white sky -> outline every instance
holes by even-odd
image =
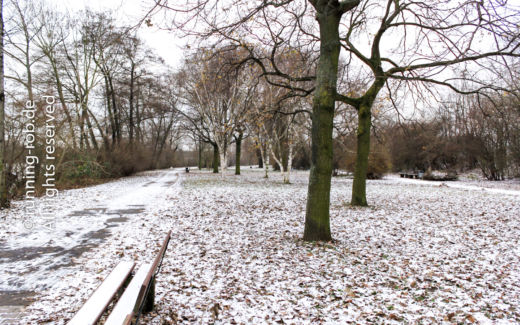
[[[78,11],[87,8],[97,11],[105,11],[109,10],[113,11],[119,22],[129,25],[134,25],[143,18],[148,11],[154,4],[154,0],[42,0],[52,5],[61,10],[68,10],[72,12]],[[160,30],[154,26],[150,27],[144,25],[139,29],[139,34],[146,43],[152,48],[171,66],[175,68],[179,66],[182,61],[183,54],[182,47],[185,45],[186,41],[177,37],[171,32]],[[516,6],[520,6],[520,0],[509,0],[508,3]]]
[[[153,0],[42,0],[60,10],[75,12],[86,8],[90,8],[94,11],[113,11],[115,16],[119,22],[130,25],[134,25],[141,20],[153,4]],[[139,34],[144,41],[152,48],[171,66],[175,68],[181,63],[183,54],[182,49],[185,41],[176,37],[173,33],[167,31],[159,30],[155,27],[148,27],[144,25],[139,29]]]

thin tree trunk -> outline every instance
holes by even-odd
[[[202,142],[199,138],[198,145],[198,169],[201,170],[202,170]]]
[[[105,78],[105,88],[107,104],[107,110],[109,118],[112,140],[112,147],[115,145],[116,141],[116,131],[114,118],[113,113],[111,106],[111,92],[109,86],[108,78],[105,74],[104,80]]]
[[[216,144],[212,144],[213,148],[213,173],[219,174],[218,173],[219,157],[219,150],[217,145]]]
[[[169,134],[173,125],[174,119],[172,118],[168,124],[166,129],[164,132],[163,136],[159,145],[159,148],[156,161],[156,168],[158,168],[159,164],[160,158],[164,149],[165,144]]]
[[[109,74],[108,76],[109,88],[110,90],[112,102],[112,106],[114,121],[116,139],[117,143],[120,143],[121,139],[121,133],[120,116],[119,109],[118,111],[116,100],[116,95],[114,89],[112,78]]]
[[[136,126],[136,139],[137,141],[142,143],[143,142],[141,128],[141,119],[139,107],[140,94],[140,84],[141,83],[137,82],[136,105],[135,106]]]
[[[68,108],[68,106],[65,100],[65,97],[63,93],[63,87],[57,66],[56,59],[50,52],[46,51],[46,55],[51,63],[56,84],[59,99],[66,116],[67,121],[69,125],[69,130],[73,147],[76,150],[76,142],[73,122],[72,117]]]
[[[88,108],[84,105],[86,104],[82,104],[82,113],[87,124],[87,128],[93,145],[95,150],[97,151],[98,150],[98,146],[97,141],[95,137],[95,135],[93,131],[93,127],[88,113]]]
[[[134,127],[133,114],[134,109],[133,105],[134,99],[134,75],[135,65],[133,61],[131,64],[131,72],[130,85],[129,106],[129,136],[130,150],[134,149],[133,148]]]
[[[103,141],[104,148],[107,152],[109,149],[109,141],[108,137],[103,130],[102,126],[101,125],[96,117],[92,112],[91,110],[88,110],[89,115],[91,116],[94,121],[94,123],[99,131],[100,134]]]
[[[261,149],[257,148],[256,151],[257,158],[258,162],[258,168],[263,168],[263,160],[262,156]]]
[[[227,166],[226,146],[224,143],[219,149],[220,162],[221,170],[221,177],[223,178],[225,177],[225,173]]]
[[[261,159],[263,163],[264,173],[264,178],[268,178],[269,158],[269,148],[266,148],[264,150],[264,145],[261,145],[260,148]],[[267,147],[267,143],[266,146]],[[267,155],[266,153],[267,151]]]
[[[243,135],[242,133],[239,133],[239,135],[236,139],[236,154],[235,161],[236,159],[235,166],[235,175],[240,175],[240,169],[241,151],[241,147]]]
[[[282,179],[284,182],[285,183],[286,178],[284,164],[283,166],[283,162],[280,157],[280,160],[272,150],[271,152],[272,156],[279,168],[281,173]],[[280,151],[280,155],[281,155],[281,149]]]
[[[4,32],[3,9],[3,0],[0,0],[0,208],[7,208],[9,205],[6,180],[5,163],[5,145],[4,141],[5,135],[5,103],[4,80]]]
[[[224,150],[219,150],[220,161],[221,173],[221,177],[224,178],[225,176],[225,171],[227,166],[226,165],[224,162],[226,161],[226,155],[224,154]]]
[[[289,143],[288,156],[287,161],[287,165],[286,178],[284,178],[284,182],[285,184],[289,184],[290,182],[290,176],[292,167],[293,153],[293,144],[291,143]]]

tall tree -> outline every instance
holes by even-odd
[[[438,1],[431,3],[424,1],[410,1],[386,0],[384,1],[364,1],[347,17],[348,27],[340,41],[351,62],[356,62],[369,72],[372,81],[359,93],[336,94],[335,99],[353,107],[358,113],[357,146],[357,153],[351,204],[365,207],[368,203],[366,197],[366,178],[370,145],[372,110],[377,97],[386,86],[390,100],[394,103],[398,101],[397,92],[392,90],[392,82],[401,88],[407,87],[412,90],[414,96],[422,100],[429,96],[435,97],[434,86],[442,86],[462,94],[482,94],[485,89],[504,90],[489,76],[493,73],[488,68],[506,57],[520,57],[520,10],[502,1]],[[465,89],[460,88],[462,79],[469,88]],[[370,49],[366,50],[367,39]]]
[[[48,73],[50,73],[52,81],[55,86],[61,108],[65,114],[67,123],[69,128],[69,136],[66,142],[71,142],[73,148],[76,149],[76,136],[75,127],[72,114],[69,108],[70,103],[67,99],[63,83],[63,78],[66,61],[61,54],[63,53],[62,46],[64,46],[67,36],[67,31],[63,25],[63,21],[66,21],[67,17],[51,10],[47,9],[42,11],[38,17],[42,26],[42,31],[36,35],[36,45],[43,56],[45,57],[50,68]]]
[[[5,103],[4,80],[4,29],[3,6],[3,0],[0,0],[0,208],[5,208],[9,206],[8,194],[6,182],[5,167],[5,142],[5,127],[4,129],[5,121]]]
[[[268,82],[290,89],[297,96],[306,96],[314,92],[312,115],[312,153],[305,221],[304,241],[331,240],[329,208],[332,167],[332,142],[333,120],[336,100],[339,56],[341,48],[339,30],[342,16],[359,4],[360,0],[320,0],[298,1],[288,0],[279,2],[261,1],[250,2],[241,0],[236,0],[226,4],[210,0],[200,0],[184,5],[171,5],[166,0],[156,1],[156,8],[166,8],[173,11],[195,13],[197,18],[190,25],[189,21],[174,21],[176,27],[191,35],[196,34],[208,40],[223,38],[250,53],[249,58],[260,65],[265,76],[277,77],[282,80],[272,80]],[[279,48],[293,43],[309,44],[310,54],[319,41],[319,59],[317,65],[316,76],[309,76],[309,70],[303,71],[297,77],[279,69],[274,59]],[[266,58],[264,49],[258,55],[257,46],[251,42],[260,36],[271,48],[270,55]],[[305,30],[310,23],[309,12],[318,21],[319,37],[312,36],[313,31]],[[243,7],[252,9],[238,15],[236,20],[229,20],[228,11],[234,7]],[[263,29],[258,34],[248,39],[248,34],[257,28]],[[303,88],[301,83],[314,81],[314,86]],[[269,60],[271,65],[264,64],[262,58]],[[309,9],[308,3],[312,4],[313,10]]]
[[[200,136],[207,136],[209,141],[214,143],[214,149],[218,150],[220,160],[222,177],[224,177],[227,164],[227,152],[234,135],[242,130],[247,110],[252,99],[257,82],[244,68],[235,68],[236,57],[230,52],[213,52],[200,51],[187,61],[184,73],[185,78],[183,92],[188,110],[182,113],[197,130],[201,132]]]

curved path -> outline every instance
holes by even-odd
[[[55,226],[52,230],[41,225],[29,230],[23,228],[21,220],[28,209],[28,201],[14,202],[12,209],[3,211],[0,216],[5,219],[0,231],[0,324],[17,324],[16,319],[35,294],[51,287],[65,274],[70,271],[70,266],[74,265],[75,259],[109,238],[112,231],[131,218],[136,218],[165,199],[167,194],[179,187],[179,170],[170,169],[150,172],[83,189],[68,190],[60,194],[60,200],[51,205],[43,199],[36,199],[36,205],[51,210],[46,212],[54,216]],[[39,220],[34,220],[37,225]]]

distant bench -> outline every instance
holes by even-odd
[[[401,178],[421,179],[422,179],[424,174],[423,172],[414,173],[416,172],[409,172],[411,173],[404,172],[400,172],[399,174]]]
[[[87,325],[96,324],[105,312],[112,300],[120,294],[115,306],[106,320],[105,325],[124,325],[137,324],[140,314],[152,311],[154,306],[155,284],[155,278],[162,262],[171,236],[171,231],[169,231],[164,241],[158,254],[152,263],[145,263],[138,269],[132,277],[132,271],[136,263],[127,261],[123,261],[118,264],[95,291],[76,314],[68,323],[70,325]]]

